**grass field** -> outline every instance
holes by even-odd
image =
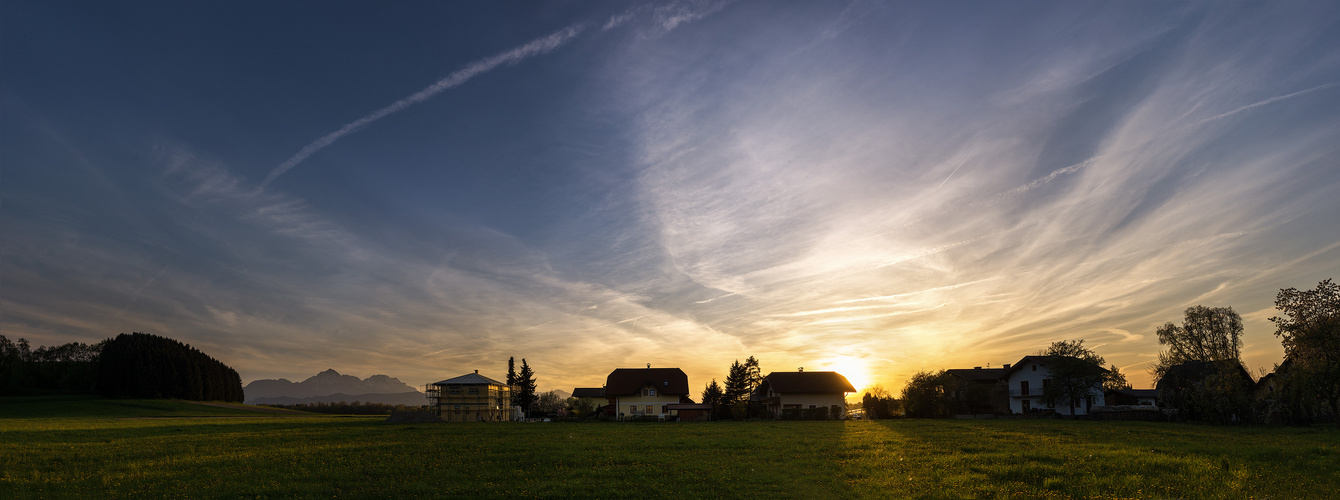
[[[380,417],[285,416],[171,401],[118,401],[41,398],[0,402],[0,498],[105,497],[528,497],[635,497],[1134,498],[1327,498],[1340,488],[1340,433],[1330,428],[1214,427],[1176,424],[1044,420],[652,423],[444,424],[385,425]]]

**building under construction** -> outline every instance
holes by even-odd
[[[511,420],[512,410],[511,401],[512,387],[504,383],[478,374],[477,369],[474,373],[455,377],[428,385],[425,390],[432,411],[448,422],[498,422]]]

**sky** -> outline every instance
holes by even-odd
[[[542,390],[599,387],[614,367],[681,367],[696,392],[751,355],[769,371],[838,370],[861,389],[873,383],[895,392],[918,370],[1002,366],[1060,340],[1081,339],[1140,388],[1153,386],[1147,370],[1161,349],[1154,331],[1192,306],[1233,307],[1245,320],[1243,358],[1250,371],[1272,368],[1284,355],[1270,319],[1277,291],[1340,277],[1340,9],[1336,2],[847,2],[4,2],[0,25],[0,331],[42,345],[95,341],[133,331],[185,341],[238,370],[244,382],[268,378],[304,379],[328,368],[358,376],[388,374],[416,387],[467,372],[503,379],[508,357],[528,360]]]

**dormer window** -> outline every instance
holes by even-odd
[[[650,389],[650,388],[644,391],[644,396],[648,396],[652,397],[656,396],[656,392],[655,389]]]

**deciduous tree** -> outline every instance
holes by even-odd
[[[1291,376],[1300,381],[1314,396],[1325,400],[1330,407],[1338,428],[1340,425],[1340,286],[1328,279],[1319,283],[1315,289],[1301,291],[1294,288],[1283,289],[1277,295],[1275,306],[1284,315],[1270,318],[1277,328],[1275,335],[1280,337],[1288,360],[1292,360]]]
[[[1184,320],[1181,326],[1169,322],[1156,330],[1160,344],[1168,346],[1167,350],[1160,353],[1158,363],[1150,370],[1156,380],[1161,378],[1171,366],[1188,362],[1214,362],[1228,360],[1240,361],[1240,352],[1242,345],[1243,324],[1240,316],[1230,307],[1206,307],[1198,305],[1184,310]]]
[[[1082,339],[1056,341],[1039,355],[1048,357],[1048,367],[1051,377],[1051,382],[1043,387],[1042,398],[1050,405],[1067,404],[1072,416],[1077,404],[1082,404],[1094,395],[1094,387],[1101,388],[1107,377],[1107,371],[1101,367],[1106,361],[1094,351],[1085,347]]]
[[[907,417],[920,418],[948,417],[944,387],[945,380],[948,375],[945,371],[936,372],[920,371],[913,375],[903,389],[901,395],[904,412]]]

